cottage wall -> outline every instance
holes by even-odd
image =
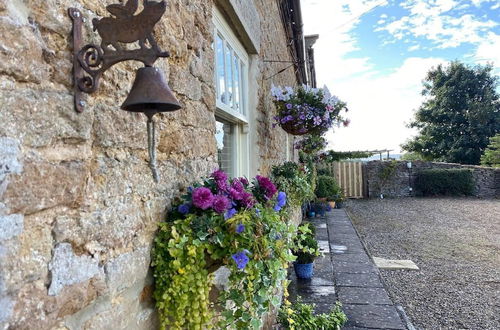
[[[159,184],[154,183],[148,165],[145,116],[126,112],[119,109],[129,90],[139,64],[134,62],[121,63],[106,72],[98,91],[85,99],[85,111],[79,115],[73,108],[71,22],[67,14],[67,7],[78,7],[86,18],[84,38],[87,42],[100,43],[91,27],[91,18],[106,16],[105,6],[118,1],[80,0],[0,0],[0,329],[154,329],[157,321],[151,296],[152,282],[149,268],[151,244],[158,224],[164,217],[172,199],[194,181],[208,174],[216,167],[214,63],[212,9],[215,4],[212,0],[168,0],[167,12],[154,31],[160,47],[171,52],[170,59],[159,59],[156,65],[165,73],[171,87],[184,108],[180,111],[157,115]],[[293,68],[271,77],[289,64],[264,62],[264,59],[291,60],[276,1],[260,0],[251,1],[221,0],[217,4],[237,31],[250,55],[250,174],[268,173],[272,165],[293,157],[290,138],[280,129],[271,127],[273,108],[269,92],[271,83],[295,85]]]

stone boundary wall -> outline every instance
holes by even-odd
[[[462,168],[472,170],[475,186],[474,195],[483,198],[491,198],[500,197],[500,169],[479,166],[448,163],[417,161],[412,161],[412,166],[410,170],[407,166],[408,161],[397,161],[395,173],[392,178],[388,179],[385,183],[380,180],[379,173],[382,167],[389,165],[392,161],[371,161],[364,164],[365,182],[369,198],[379,197],[382,192],[385,196],[398,197],[406,197],[414,195],[414,191],[410,190],[410,187],[414,187],[416,176],[419,171],[425,169],[441,169]]]

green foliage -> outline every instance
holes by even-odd
[[[406,152],[408,153],[404,153],[401,157],[401,160],[406,161],[431,161],[432,159],[427,158],[420,154],[416,152]]]
[[[211,277],[205,267],[206,263],[205,245],[193,233],[190,224],[193,220],[194,215],[184,221],[178,220],[172,223],[161,223],[155,242],[152,263],[154,268],[155,288],[154,296],[159,313],[162,328],[182,329],[188,327],[192,329],[201,329],[210,321],[212,314],[209,308],[209,292],[211,285]]]
[[[311,135],[307,135],[301,140],[300,140],[294,144],[295,149],[301,150],[305,153],[310,154],[314,154],[320,151],[326,147],[327,146],[327,142],[325,138],[319,135],[315,134],[309,134]]]
[[[289,306],[287,304],[283,305],[278,314],[278,320],[285,329],[306,330],[340,330],[343,325],[347,322],[347,317],[343,311],[342,311],[340,302],[337,302],[330,312],[314,315],[314,305],[302,303],[299,297],[295,303]]]
[[[295,259],[290,251],[296,230],[294,226],[288,224],[282,219],[287,213],[277,213],[271,208],[259,204],[253,209],[239,212],[229,219],[212,211],[204,214],[190,214],[185,218],[161,224],[154,245],[152,263],[154,271],[155,287],[154,297],[159,311],[162,329],[206,329],[214,327],[219,328],[260,329],[262,316],[272,306],[278,307],[280,301],[276,296],[275,290],[286,281],[288,263]],[[231,270],[227,291],[221,292],[218,304],[222,311],[217,323],[212,325],[214,312],[208,299],[211,286],[211,277],[210,272],[223,265]],[[231,256],[244,252],[248,257],[248,263],[241,270]],[[237,229],[241,224],[245,229],[238,233]]]
[[[288,205],[293,206],[301,206],[304,202],[308,202],[314,198],[314,195],[307,170],[309,170],[304,166],[300,166],[296,163],[292,162],[286,162],[279,166],[274,166],[272,170],[272,179],[279,191],[284,191],[287,195]]]
[[[427,159],[466,164],[479,164],[480,158],[488,143],[488,138],[500,133],[500,97],[496,90],[498,86],[498,78],[492,74],[492,65],[472,67],[456,61],[451,63],[446,67],[440,65],[427,73],[422,94],[427,96],[427,100],[422,104],[416,113],[415,119],[409,126],[420,130],[419,135],[402,146],[405,150],[418,153]]]
[[[500,134],[498,134],[493,137],[490,138],[490,143],[484,153],[481,157],[481,165],[488,166],[496,167],[500,167]]]
[[[416,177],[415,186],[417,193],[427,196],[444,195],[472,195],[474,190],[474,184],[471,170],[465,169],[429,169],[419,171]]]
[[[323,161],[328,163],[332,162],[344,160],[349,159],[359,159],[371,157],[371,156],[375,154],[370,152],[364,151],[352,151],[342,152],[330,150],[325,152],[321,155],[322,162]]]
[[[339,195],[341,191],[341,189],[334,178],[330,176],[326,175],[320,175],[318,177],[316,190],[315,191],[316,197],[321,198],[327,198]]]
[[[309,223],[304,223],[298,227],[297,235],[294,240],[292,249],[293,253],[297,258],[296,262],[300,264],[305,264],[312,263],[316,257],[320,255],[317,239],[316,241],[315,236],[315,229],[313,224]]]

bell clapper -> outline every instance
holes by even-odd
[[[160,182],[159,181],[159,177],[156,162],[156,157],[155,128],[155,124],[152,118],[153,116],[152,115],[148,115],[146,114],[148,119],[147,120],[148,147],[149,157],[149,166],[152,172],[153,178],[156,183]]]

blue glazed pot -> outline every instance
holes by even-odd
[[[309,211],[308,216],[310,218],[314,218],[316,215],[317,214],[313,211]]]
[[[313,263],[306,264],[302,264],[294,263],[294,269],[297,277],[303,279],[310,279],[313,275]]]

